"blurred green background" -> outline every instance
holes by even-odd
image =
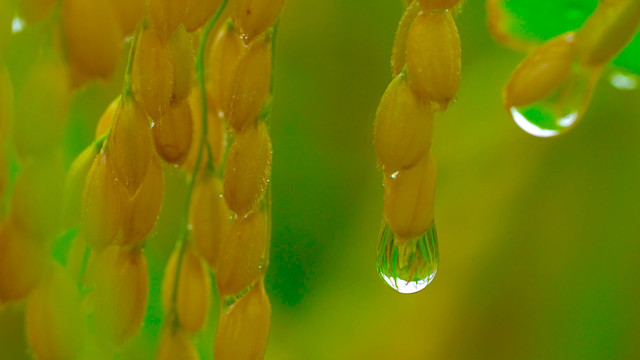
[[[396,293],[377,277],[375,262],[383,199],[382,174],[376,168],[372,130],[377,104],[391,78],[389,60],[395,29],[404,7],[403,1],[337,0],[288,0],[280,22],[276,71],[276,87],[272,131],[274,153],[273,184],[273,238],[267,288],[273,308],[272,331],[266,359],[640,359],[640,139],[640,90],[618,91],[610,83],[611,69],[600,81],[588,113],[574,131],[553,139],[537,139],[523,132],[510,119],[501,104],[502,87],[523,55],[497,44],[488,33],[484,1],[470,0],[457,18],[463,49],[463,75],[458,99],[445,114],[438,114],[433,149],[439,172],[436,209],[440,246],[440,267],[434,282],[421,292],[410,296]],[[120,359],[150,359],[154,353],[154,343],[162,318],[158,295],[163,269],[177,233],[177,213],[184,195],[184,177],[179,170],[166,168],[168,191],[161,217],[147,248],[152,290],[144,331],[116,357]],[[69,135],[68,161],[88,143],[99,116],[120,89],[119,77],[111,84],[90,86],[76,97]],[[20,305],[0,311],[0,359],[26,359]],[[218,303],[213,303],[207,330],[196,338],[203,358],[211,358]]]

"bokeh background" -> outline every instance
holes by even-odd
[[[266,359],[640,359],[640,90],[619,90],[610,84],[616,68],[606,70],[596,90],[588,113],[573,131],[553,139],[537,139],[520,130],[509,118],[501,105],[502,88],[523,54],[498,44],[488,32],[485,1],[469,0],[457,18],[463,51],[463,75],[458,98],[447,113],[437,115],[433,151],[439,168],[436,213],[440,245],[440,266],[434,282],[421,292],[410,296],[396,293],[377,276],[375,260],[383,203],[382,173],[376,169],[372,131],[377,104],[391,78],[389,60],[394,33],[404,7],[403,1],[339,0],[288,0],[280,22],[276,70],[276,92],[272,129],[274,153],[273,184],[273,237],[267,287],[273,308],[272,329]],[[163,270],[177,234],[178,216],[184,196],[184,173],[165,167],[168,190],[160,220],[147,246],[152,292],[144,327],[140,335],[117,355],[117,359],[151,359],[162,318],[158,293]],[[90,140],[99,116],[121,88],[118,75],[111,84],[95,84],[76,95],[66,149],[67,164]],[[20,304],[0,310],[0,359],[28,359]],[[213,302],[207,330],[196,338],[202,358],[211,358],[219,302]],[[7,64],[19,75],[29,49],[15,48]],[[550,13],[549,28],[558,28]],[[93,354],[92,359],[108,358],[106,354]]]

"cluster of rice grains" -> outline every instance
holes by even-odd
[[[378,271],[383,280],[395,290],[402,293],[412,293],[422,290],[432,281],[437,271],[438,259],[437,235],[434,223],[434,206],[436,175],[435,162],[430,150],[434,124],[434,111],[446,111],[450,102],[455,98],[459,84],[461,68],[461,52],[458,32],[453,16],[460,6],[459,0],[411,0],[408,5],[398,27],[392,54],[391,65],[394,78],[383,95],[376,114],[374,139],[378,162],[384,173],[385,196],[384,201],[384,219],[381,231],[377,259]]]
[[[59,205],[62,200],[65,173],[61,149],[62,137],[69,112],[72,88],[69,73],[57,42],[59,38],[51,32],[37,39],[42,48],[32,62],[25,64],[25,73],[17,83],[5,65],[12,36],[12,17],[16,11],[27,25],[57,28],[57,23],[43,21],[54,9],[54,1],[41,1],[41,8],[33,9],[22,2],[14,10],[12,1],[2,0],[0,5],[0,196],[2,207],[0,211],[0,306],[25,300],[25,324],[28,342],[36,356],[43,358],[40,354],[55,352],[58,358],[76,356],[82,339],[74,333],[82,321],[77,310],[80,306],[80,292],[70,274],[52,261],[49,255],[60,230]],[[9,154],[19,169],[14,182],[9,176]]]
[[[269,132],[271,109],[273,44],[277,19],[285,0],[233,0],[231,7],[232,24],[222,28],[213,45],[212,59],[219,61],[220,67],[212,69],[212,78],[225,86],[211,92],[211,103],[232,129],[232,141],[224,169],[223,193],[226,203],[233,214],[234,219],[228,230],[227,241],[219,247],[222,255],[217,262],[217,287],[224,304],[219,323],[214,350],[214,357],[220,359],[254,359],[263,357],[267,342],[270,324],[271,306],[264,288],[264,277],[268,265],[271,227],[271,194],[269,184],[271,169],[271,143]],[[238,33],[241,37],[242,45],[235,38]],[[227,75],[226,67],[232,67],[231,73]],[[238,47],[242,49],[234,59]],[[225,55],[227,47],[230,55]]]
[[[7,206],[0,207],[0,305],[26,300],[25,321],[29,348],[37,359],[75,359],[116,352],[137,334],[143,323],[150,288],[144,244],[156,223],[164,198],[163,162],[187,170],[189,183],[180,236],[166,266],[161,291],[165,319],[155,356],[160,359],[199,359],[190,335],[201,331],[206,321],[212,290],[209,272],[216,272],[217,287],[223,303],[214,348],[215,359],[256,359],[264,357],[270,325],[271,307],[263,285],[268,262],[271,224],[269,177],[271,170],[270,122],[272,49],[276,24],[284,0],[230,0],[228,20],[220,20],[229,0],[36,0],[17,2],[0,0],[0,199],[10,199]],[[108,106],[98,123],[94,140],[73,162],[66,173],[62,157],[62,140],[74,90],[96,80],[110,80],[121,61],[123,45],[131,43],[122,93]],[[26,76],[14,101],[12,78],[2,62],[12,38],[11,26],[15,13],[29,26],[36,24],[44,34],[37,58]],[[51,256],[57,241],[70,236],[74,238],[62,262]],[[16,154],[19,170],[16,180],[11,182],[7,154]]]
[[[640,22],[640,0],[611,0],[599,2],[597,8],[580,29],[557,36],[536,48],[516,68],[504,90],[504,104],[514,121],[527,133],[540,137],[552,137],[566,132],[578,122],[588,108],[594,88],[605,66],[621,52],[637,33]],[[498,13],[496,0],[488,3],[490,15]],[[489,18],[492,29],[499,28],[499,17],[493,16]]]

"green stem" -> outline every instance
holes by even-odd
[[[213,152],[211,146],[211,145],[207,140],[206,144],[207,158],[206,171],[209,173],[215,174],[215,165],[213,161]]]
[[[228,157],[230,149],[234,139],[232,133],[228,131],[227,135],[226,144],[223,153],[222,161],[219,167],[215,173],[218,178],[222,180],[224,176],[224,171]]]
[[[143,19],[137,26],[133,37],[131,41],[131,45],[129,51],[127,62],[127,66],[125,72],[123,84],[123,88],[121,97],[121,101],[133,98],[132,84],[131,81],[133,64],[138,40],[143,28],[145,26],[145,19]],[[102,137],[102,148],[104,151],[107,147],[107,142],[106,138],[110,131],[113,124],[112,125],[107,132],[105,136]]]
[[[220,17],[229,0],[223,0],[213,17],[208,22],[203,32],[196,59],[196,76],[201,90],[202,118],[201,130],[197,154],[193,172],[189,181],[187,189],[185,209],[177,244],[176,245],[179,253],[177,262],[171,301],[171,309],[170,313],[176,315],[176,305],[178,285],[181,266],[184,252],[186,248],[186,241],[188,230],[188,218],[191,198],[197,179],[203,155],[205,145],[207,142],[208,120],[207,122],[208,111],[207,106],[204,65],[205,52],[208,37],[214,26]],[[177,321],[177,316],[174,316],[174,321]]]
[[[91,250],[87,244],[86,242],[84,243],[85,249],[83,254],[83,258],[82,263],[78,277],[80,284],[84,284],[84,280],[88,265],[91,252]]]
[[[125,72],[123,88],[122,94],[124,98],[132,97],[132,93],[131,76],[133,63],[137,44],[139,36],[141,31],[142,23],[137,27],[132,40],[131,45],[128,56],[127,65]]]
[[[103,145],[103,144],[108,136],[110,131],[107,131],[107,132],[95,140],[90,146],[94,146],[99,152],[99,150]]]

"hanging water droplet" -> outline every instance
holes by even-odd
[[[407,240],[398,238],[385,221],[380,234],[380,241],[377,256],[377,269],[381,278],[396,291],[408,294],[417,292],[429,285],[437,273],[438,261],[439,257],[438,253],[437,232],[434,224],[421,236]]]
[[[532,135],[539,137],[552,137],[564,133],[573,127],[580,119],[588,107],[596,83],[600,74],[600,70],[584,69],[574,65],[573,71],[562,84],[557,87],[546,96],[530,104],[519,106],[514,106],[509,109],[512,118],[521,129]]]
[[[568,32],[548,41],[536,49],[518,65],[506,86],[504,92],[505,105],[515,122],[525,131],[535,136],[542,137],[551,137],[565,132],[577,123],[587,108],[596,83],[600,75],[602,67],[597,68],[581,66],[578,61],[575,46],[575,32]]]

